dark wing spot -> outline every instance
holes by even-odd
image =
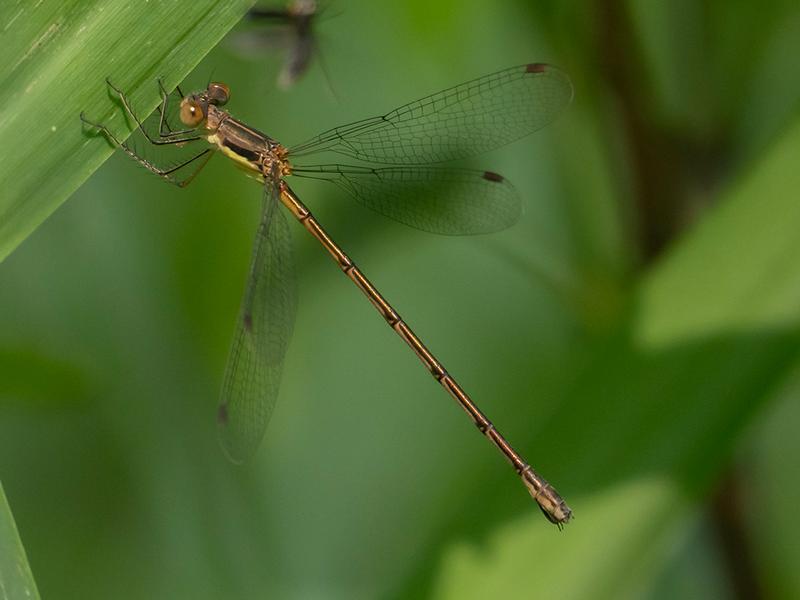
[[[228,414],[227,405],[221,404],[218,409],[217,418],[218,423],[223,425],[228,423]]]
[[[483,174],[483,178],[489,181],[496,182],[500,182],[504,181],[504,177],[497,173],[489,171],[485,171]]]
[[[545,72],[548,68],[547,64],[539,63],[531,63],[526,66],[526,73],[541,73]]]

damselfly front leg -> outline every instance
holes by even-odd
[[[172,130],[166,117],[169,104],[169,98],[170,94],[163,85],[163,80],[159,77],[158,83],[162,98],[162,103],[158,110],[160,114],[159,125],[159,136],[162,138],[168,138],[175,136],[188,135],[196,131],[196,129],[186,129],[174,131]],[[183,93],[178,85],[175,91],[177,92],[179,101],[183,99]]]
[[[106,125],[90,120],[82,112],[80,118],[85,125],[100,132],[114,145],[118,147],[152,173],[179,187],[184,187],[190,183],[213,155],[213,149],[205,147],[184,157],[161,164],[166,158],[152,158],[125,141],[120,140]],[[157,135],[151,134],[147,127],[132,108],[127,95],[107,78],[107,85],[119,99],[126,112],[136,124],[136,128],[147,143],[155,147],[163,146],[186,147],[192,143],[203,139],[194,128],[172,130],[168,124],[169,95],[159,79],[162,101],[158,109],[158,126]],[[181,171],[188,168],[184,175],[180,177]]]

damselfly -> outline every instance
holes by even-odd
[[[189,183],[216,150],[222,153],[263,183],[263,205],[251,265],[224,380],[218,417],[222,446],[233,462],[242,462],[255,453],[273,411],[286,352],[295,319],[296,295],[288,224],[280,203],[324,246],[342,270],[368,298],[391,328],[410,346],[428,370],[510,462],[548,519],[559,526],[570,520],[572,512],[556,491],[525,462],[343,250],[336,244],[285,181],[289,175],[327,180],[346,190],[359,203],[397,221],[430,232],[455,235],[493,232],[509,227],[520,217],[521,205],[516,191],[502,176],[494,172],[420,165],[456,160],[487,151],[523,137],[550,123],[570,102],[574,91],[568,77],[560,70],[544,64],[527,64],[499,71],[421,99],[379,116],[330,129],[303,143],[287,147],[238,120],[222,109],[231,96],[227,85],[211,82],[204,91],[185,95],[177,88],[177,108],[161,84],[161,106],[146,123],[137,118],[124,92],[107,82],[150,145],[190,150],[191,154],[168,167],[143,155],[104,126],[80,115],[85,124],[99,131],[150,171],[181,187]],[[319,152],[330,152],[382,166],[329,164],[305,165],[295,161]],[[173,128],[170,111],[176,111],[182,128]]]

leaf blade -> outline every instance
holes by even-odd
[[[207,0],[137,3],[108,0],[59,2],[50,0],[31,6],[21,1],[5,9],[8,13],[1,20],[9,29],[6,68],[0,69],[0,135],[5,147],[0,165],[0,176],[5,188],[0,198],[0,262],[73,192],[111,153],[113,148],[84,133],[78,117],[81,111],[106,122],[116,130],[122,130],[123,116],[108,96],[104,81],[108,76],[131,92],[138,105],[149,111],[157,105],[158,95],[155,80],[162,75],[168,87],[178,84],[245,12],[251,3],[246,0],[223,3]]]
[[[0,484],[0,597],[4,600],[14,600],[18,599],[33,600],[38,600],[39,595],[29,564],[1,483]]]

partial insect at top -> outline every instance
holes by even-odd
[[[283,64],[277,79],[277,84],[280,89],[286,90],[293,86],[308,70],[315,55],[319,55],[318,43],[313,27],[322,12],[316,0],[291,0],[283,6],[269,7],[258,3],[247,13],[245,25],[231,37],[231,45],[243,55],[247,57],[266,52],[279,52],[284,55]]]

